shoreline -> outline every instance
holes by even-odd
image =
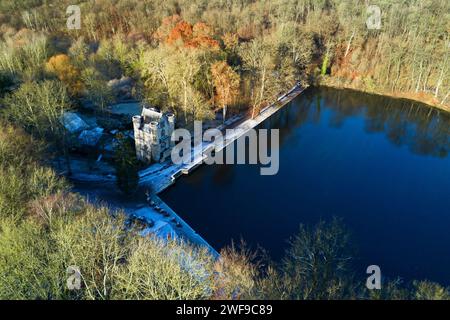
[[[212,254],[216,258],[220,256],[217,250],[213,247],[167,204],[160,198],[159,194],[169,187],[175,184],[176,180],[183,175],[187,175],[203,164],[206,157],[204,153],[212,148],[216,148],[219,152],[248,132],[270,117],[279,110],[288,104],[308,88],[296,85],[280,96],[274,102],[263,109],[260,112],[255,118],[247,117],[241,115],[230,118],[226,124],[218,127],[222,131],[229,129],[235,129],[239,130],[239,134],[234,134],[231,136],[225,134],[223,140],[204,143],[198,148],[193,148],[192,153],[192,162],[188,164],[176,165],[168,161],[164,163],[154,163],[139,172],[140,179],[139,184],[140,188],[152,190],[150,198],[145,201],[134,200],[129,203],[120,201],[112,206],[117,207],[120,205],[127,214],[149,219],[155,221],[162,221],[171,225],[181,237],[195,245],[206,247]],[[114,176],[103,177],[99,175],[85,174],[80,174],[70,180],[78,181],[78,187],[81,187],[83,183],[89,183],[89,188],[93,188],[93,184],[99,186],[111,185],[116,180]],[[169,213],[169,217],[164,217],[150,204],[151,200],[157,206],[162,208]],[[108,202],[107,197],[102,201]],[[89,194],[87,188],[85,193]],[[181,228],[176,225],[180,224]]]
[[[212,148],[216,148],[219,152],[267,119],[288,104],[307,89],[302,87],[295,86],[279,97],[275,102],[262,109],[255,118],[245,117],[241,115],[230,118],[229,123],[218,127],[222,132],[226,129],[239,129],[239,134],[229,136],[225,134],[223,140],[211,142],[203,143],[200,148],[193,148],[192,153],[192,163],[181,165],[176,165],[169,162],[161,163],[154,163],[139,172],[140,180],[139,184],[141,188],[149,188],[152,192],[152,198],[158,205],[170,213],[171,218],[173,218],[183,226],[180,228],[176,228],[174,223],[168,219],[163,219],[175,227],[173,228],[178,231],[181,237],[194,244],[208,248],[215,258],[221,255],[178,214],[166,203],[161,199],[160,194],[165,190],[175,184],[177,179],[181,176],[191,174],[194,170],[203,165],[206,157],[204,153]],[[385,96],[398,99],[404,99],[424,104],[432,108],[446,112],[450,111],[430,105],[422,101],[392,95],[388,95],[360,90],[349,86],[341,86],[325,83],[319,85],[325,87],[339,89],[343,89],[380,96]],[[148,202],[140,203],[139,210],[131,210],[128,212],[142,217],[155,219],[159,214]],[[114,183],[114,177],[96,180],[99,176],[94,177],[87,175],[87,177],[83,177],[91,182],[108,183],[106,184]]]
[[[185,165],[175,165],[153,164],[148,168],[140,171],[140,186],[144,187],[147,185],[152,189],[153,193],[152,198],[156,200],[160,206],[165,208],[169,212],[179,221],[183,224],[188,240],[196,244],[205,246],[212,252],[215,257],[220,257],[218,251],[214,248],[166,203],[160,198],[159,194],[174,184],[179,177],[190,174],[194,170],[204,164],[205,157],[204,152],[214,147],[219,152],[257,126],[288,104],[307,89],[309,87],[300,87],[296,85],[282,95],[273,103],[265,108],[254,118],[247,118],[242,121],[238,120],[236,125],[229,125],[234,129],[240,130],[239,135],[227,136],[226,134],[222,140],[202,144],[200,152],[194,148],[192,155],[193,162]],[[155,165],[157,170],[147,171],[150,169],[155,169]],[[149,210],[153,209],[149,206]]]
[[[330,78],[329,79],[320,81],[318,86],[326,87],[335,89],[339,89],[343,90],[344,89],[351,90],[367,94],[377,95],[377,96],[393,98],[394,99],[401,99],[423,104],[431,108],[435,109],[439,111],[443,111],[450,114],[450,105],[445,105],[438,103],[434,103],[430,101],[414,97],[411,93],[403,92],[398,92],[398,93],[386,91],[368,91],[357,87],[352,85],[340,84],[335,83],[336,79]]]
[[[139,172],[140,180],[140,184],[147,185],[151,188],[153,193],[158,195],[170,186],[174,184],[177,179],[182,175],[189,174],[194,170],[203,164],[206,157],[204,153],[213,148],[219,152],[257,126],[267,119],[279,110],[288,104],[307,89],[309,87],[300,87],[296,85],[282,95],[273,103],[266,107],[254,118],[249,117],[239,121],[235,126],[231,125],[222,129],[234,129],[240,132],[236,135],[229,135],[225,134],[222,140],[212,142],[204,143],[196,148],[193,148],[191,158],[193,161],[187,164],[178,165],[165,163],[159,163],[153,164]]]

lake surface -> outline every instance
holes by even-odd
[[[254,247],[259,245],[267,249],[274,259],[280,259],[287,245],[286,240],[297,232],[299,224],[313,225],[321,220],[339,217],[351,231],[354,244],[358,249],[355,264],[356,271],[363,273],[368,265],[379,265],[384,275],[409,279],[429,279],[450,285],[450,115],[414,102],[364,94],[348,90],[317,88],[307,91],[264,123],[263,128],[280,128],[280,170],[276,176],[261,176],[258,165],[230,165],[202,166],[189,176],[182,177],[160,196],[217,250],[241,238]]]

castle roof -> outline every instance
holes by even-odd
[[[143,119],[144,117],[144,122],[148,123],[154,121],[155,121],[159,122],[163,116],[163,114],[155,109],[151,108],[143,108],[142,113]]]

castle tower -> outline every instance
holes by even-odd
[[[161,129],[158,122],[156,121],[151,121],[149,125],[150,129],[151,143],[151,158],[155,161],[160,161],[161,157],[161,148],[160,144],[161,140]]]
[[[144,145],[145,147],[144,137],[142,129],[143,123],[143,119],[141,116],[137,115],[132,117],[134,132],[136,151],[136,155],[138,160],[143,161],[145,161],[145,154]]]
[[[171,146],[171,148],[175,146],[175,142],[171,139],[173,133],[175,129],[175,115],[172,113],[167,114],[167,116],[168,121],[169,125],[169,126],[167,134],[169,138],[170,148]]]
[[[171,141],[171,136],[175,129],[175,115],[171,113],[163,114],[155,109],[150,107],[144,106],[141,116],[137,115],[132,118],[134,131],[137,158],[141,161],[148,163],[155,162],[165,161],[170,154],[171,150],[175,143]]]

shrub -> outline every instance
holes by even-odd
[[[3,100],[5,107],[2,114],[18,126],[23,128],[40,138],[48,138],[53,141],[58,141],[63,138],[63,133],[60,119],[63,114],[69,107],[69,99],[65,87],[58,81],[52,81],[48,80],[40,83],[30,82],[22,84],[19,89],[12,93],[7,95]]]
[[[414,281],[413,285],[415,289],[415,293],[414,298],[418,300],[450,300],[450,294],[449,290],[436,283],[431,282],[427,281]]]
[[[34,33],[30,33],[25,36],[21,43],[15,43],[13,39],[9,38],[5,41],[0,43],[0,69],[4,70],[11,75],[27,80],[40,79],[42,75],[42,70],[43,64],[47,58],[48,54],[48,45],[47,38],[43,35]]]
[[[313,228],[308,228],[300,225],[299,233],[290,240],[290,245],[277,272],[273,269],[269,274],[270,278],[263,282],[267,286],[261,289],[264,294],[272,298],[283,299],[343,299],[354,296],[354,288],[351,279],[350,263],[351,257],[349,246],[349,234],[339,220],[334,220],[330,223],[321,222]]]
[[[50,58],[46,65],[47,71],[56,75],[60,81],[62,81],[67,87],[69,91],[72,95],[78,95],[82,92],[83,88],[83,84],[81,80],[81,73],[72,63],[70,57],[64,54],[59,54]]]

